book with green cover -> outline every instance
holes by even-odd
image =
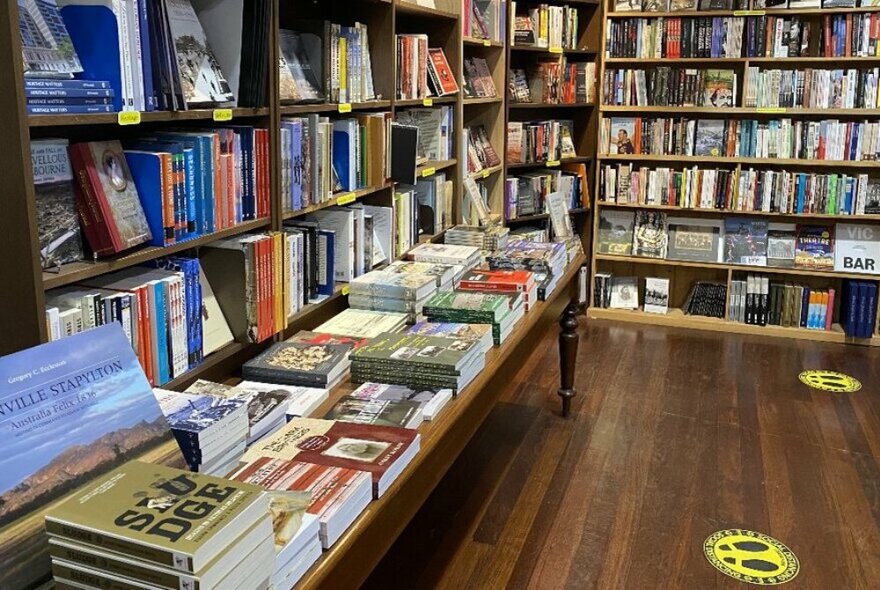
[[[241,533],[268,515],[268,499],[259,487],[145,462],[132,461],[96,480],[47,512],[45,526],[49,535],[95,546],[145,561],[192,573],[201,572],[209,562],[237,539]]]
[[[430,318],[463,323],[498,323],[509,310],[509,299],[501,295],[479,292],[444,291],[434,295],[424,306],[423,313]]]
[[[480,350],[477,341],[410,334],[395,334],[381,335],[362,347],[352,352],[351,357],[352,363],[372,364],[378,367],[385,366],[404,372],[427,372],[454,375],[459,375],[461,370]]]

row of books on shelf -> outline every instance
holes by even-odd
[[[695,281],[682,306],[682,311],[688,315],[724,318],[731,322],[760,326],[775,326],[826,331],[842,329],[845,335],[854,338],[871,338],[875,332],[878,286],[876,282],[844,279],[841,291],[831,287],[821,288],[789,281],[773,281],[766,275],[748,273],[744,277],[734,278],[727,284],[710,281]],[[639,287],[640,278],[633,276],[618,276],[608,272],[597,272],[594,277],[594,306],[598,308],[641,310],[647,313],[668,314],[670,298],[670,278],[645,277],[641,299]],[[841,328],[835,327],[837,317]]]
[[[507,23],[507,4],[501,0],[463,0],[461,11],[462,25],[465,37],[488,40],[496,42],[504,41],[504,29]]]
[[[567,205],[567,209],[580,209],[590,202],[586,171],[586,165],[581,163],[567,163],[561,165],[559,169],[549,169],[527,173],[506,178],[505,185],[505,219],[512,220],[518,217],[536,215],[546,213],[554,214],[553,195],[557,195],[561,202],[557,206]]]
[[[554,120],[537,121],[509,121],[507,125],[507,137],[506,158],[507,164],[530,163],[537,163],[577,157],[577,152],[574,145],[573,134],[574,124],[572,120]]]
[[[481,125],[477,125],[469,128],[465,128],[467,161],[467,170],[469,174],[474,174],[493,167],[500,166],[501,162],[500,158],[491,143],[487,132],[485,126]]]
[[[86,113],[126,111],[183,110],[195,106],[234,104],[241,106],[259,106],[265,103],[270,4],[264,0],[244,6],[231,2],[221,11],[212,10],[213,3],[187,0],[141,1],[116,3],[109,5],[73,0],[19,2],[19,16],[28,114]],[[230,21],[238,21],[238,27],[230,27]]]
[[[567,104],[590,103],[595,102],[596,74],[595,62],[569,62],[565,56],[552,59],[541,59],[528,72],[524,69],[512,69],[509,74],[509,98],[516,103]]]
[[[773,119],[707,119],[628,117],[611,117],[602,120],[602,136],[600,144],[610,155],[672,155],[723,158],[754,158],[814,161],[874,161],[880,156],[880,123],[867,121],[843,121],[836,119],[813,120]]]
[[[868,274],[876,274],[880,255],[880,236],[873,226],[854,223],[810,224],[771,223],[763,219],[735,217],[715,218],[667,217],[666,213],[648,210],[632,212],[604,209],[600,216],[598,252],[605,254],[697,262],[718,263]]]
[[[796,70],[790,69],[765,69],[750,66],[746,72],[746,91],[743,97],[743,107],[780,108],[820,108],[876,109],[878,104],[878,79],[880,68],[870,68],[828,69],[808,68]]]
[[[579,49],[579,10],[568,5],[558,6],[543,4],[533,7],[528,7],[523,11],[518,9],[517,2],[511,2],[510,10],[514,17],[511,44],[515,46],[529,46],[556,49]]]
[[[80,231],[81,226],[92,252],[99,256],[113,254],[144,243],[160,247],[182,242],[269,215],[269,131],[246,126],[236,126],[195,131],[168,131],[128,139],[69,144],[66,139],[34,140],[30,146],[37,204],[41,259],[44,269],[84,258]]]
[[[498,96],[497,90],[486,59],[479,57],[466,57],[463,62],[464,67],[463,94],[467,98],[494,98]]]
[[[734,70],[720,69],[699,69],[679,67],[659,66],[651,69],[606,69],[604,73],[603,86],[604,104],[618,106],[681,106],[725,108],[735,106],[737,99],[737,75]]]
[[[429,40],[427,34],[397,34],[397,98],[402,100],[423,99],[432,96],[444,96],[457,93],[459,89],[456,76],[452,71],[442,48],[429,48]]]
[[[742,51],[743,31],[746,26],[743,17],[660,17],[656,18],[638,18],[609,20],[606,30],[606,57],[651,59],[666,58],[725,58],[740,57]]]
[[[774,9],[790,9],[794,10],[818,8],[844,8],[877,6],[876,0],[751,0],[687,0],[614,0],[614,12],[651,12],[700,11],[715,10],[719,11],[732,10],[746,10],[750,8],[755,10]]]
[[[416,149],[417,160],[424,161],[442,161],[451,159],[455,157],[454,140],[454,117],[455,110],[453,106],[442,106],[429,108],[412,108],[397,112],[395,124],[405,127],[417,134]]]
[[[777,213],[797,215],[810,214],[853,216],[880,214],[880,181],[865,174],[854,175],[805,173],[769,170],[735,170],[694,168],[678,170],[663,167],[655,168],[646,167],[634,168],[630,163],[616,166],[604,166],[601,172],[600,199],[608,203],[668,206],[691,209]]]

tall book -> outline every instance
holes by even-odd
[[[72,171],[67,149],[68,143],[67,139],[45,139],[31,141],[31,159],[35,190],[40,248],[40,260],[43,269],[52,268],[70,262],[81,260],[83,255],[80,227],[78,221]]]

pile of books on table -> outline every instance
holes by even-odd
[[[353,343],[336,341],[332,342],[316,343],[294,339],[273,344],[263,352],[244,364],[242,368],[243,379],[272,383],[327,389],[331,389],[342,381],[349,367],[348,355],[354,347]]]
[[[492,326],[493,340],[496,346],[506,341],[516,324],[524,315],[523,295],[518,293],[509,295],[478,292],[467,292],[458,290],[438,293],[426,303],[423,314],[432,322],[443,322],[489,324]]]
[[[233,469],[245,451],[249,428],[247,403],[243,400],[198,392],[178,392],[159,389],[154,389],[154,393],[186,461],[190,469],[196,472],[223,476]]]
[[[107,588],[153,589],[160,588],[264,589],[269,587],[277,563],[269,496],[259,487],[159,465],[132,461],[99,478],[48,511],[45,522],[56,589]]]
[[[407,314],[407,318],[410,323],[415,322],[428,298],[437,292],[437,276],[405,272],[387,272],[383,270],[376,270],[353,279],[350,283],[349,305],[354,308],[376,311],[389,311]]]
[[[537,300],[544,300],[555,290],[558,280],[564,273],[568,258],[566,244],[558,242],[544,242],[519,241],[510,243],[503,249],[493,253],[486,259],[490,270],[527,270],[535,273],[535,279],[537,286]]]
[[[403,328],[407,321],[407,313],[381,312],[349,308],[344,310],[313,330],[318,333],[365,339],[373,338],[385,332],[396,332]]]
[[[205,380],[196,380],[185,392],[200,395],[212,395],[231,400],[241,401],[245,406],[248,423],[247,437],[246,441],[249,445],[261,437],[281,427],[286,421],[286,410],[290,402],[291,397],[288,392],[278,389],[246,389],[240,386],[234,387]]]
[[[390,418],[399,424],[385,424],[402,426],[403,418],[396,418],[403,413],[396,410],[398,404],[404,404],[413,403],[417,404],[417,412],[421,419],[427,421],[433,420],[452,398],[453,392],[449,388],[415,389],[399,385],[366,382],[361,385],[349,395],[348,399],[366,400],[377,402],[387,403],[376,420],[368,422],[379,424],[380,420],[386,420]],[[413,420],[411,428],[420,425]]]
[[[538,286],[535,279],[535,273],[522,270],[496,270],[472,269],[465,274],[459,284],[458,289],[462,291],[473,291],[515,295],[522,294],[524,309],[527,313],[537,301],[537,290]]]
[[[479,247],[448,244],[423,243],[410,250],[408,254],[408,258],[413,261],[455,265],[460,265],[468,269],[473,267],[479,263],[481,258],[481,251]]]
[[[457,393],[464,389],[485,366],[485,354],[476,341],[411,334],[387,333],[377,337],[351,353],[351,381],[356,384],[371,382],[403,385],[414,388],[448,388]]]
[[[397,260],[382,269],[384,272],[410,274],[416,274],[433,276],[436,278],[438,290],[444,290],[450,288],[457,283],[465,271],[463,266],[455,264],[442,264],[423,262],[405,261]]]
[[[488,352],[494,345],[491,324],[475,324],[444,322],[434,322],[422,321],[412,326],[405,333],[410,334],[417,334],[465,340],[471,340],[477,342],[483,352]]]
[[[446,244],[453,245],[461,245],[478,247],[483,250],[492,251],[498,250],[503,248],[507,245],[510,233],[509,227],[492,225],[488,226],[458,225],[448,230],[444,238]]]
[[[236,385],[236,389],[255,394],[251,400],[258,401],[263,399],[267,407],[275,399],[279,399],[283,395],[286,399],[284,406],[283,419],[280,424],[273,423],[272,427],[268,428],[254,440],[273,432],[282,426],[293,417],[308,417],[315,411],[317,407],[329,398],[329,389],[267,383],[255,381],[242,381]],[[251,426],[252,433],[255,428]],[[249,403],[249,414],[251,406]]]

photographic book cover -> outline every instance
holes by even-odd
[[[0,587],[20,588],[48,575],[49,565],[41,514],[49,504],[125,462],[140,456],[173,439],[170,429],[128,340],[119,324],[114,323],[0,358],[0,439],[4,449],[0,466]]]

